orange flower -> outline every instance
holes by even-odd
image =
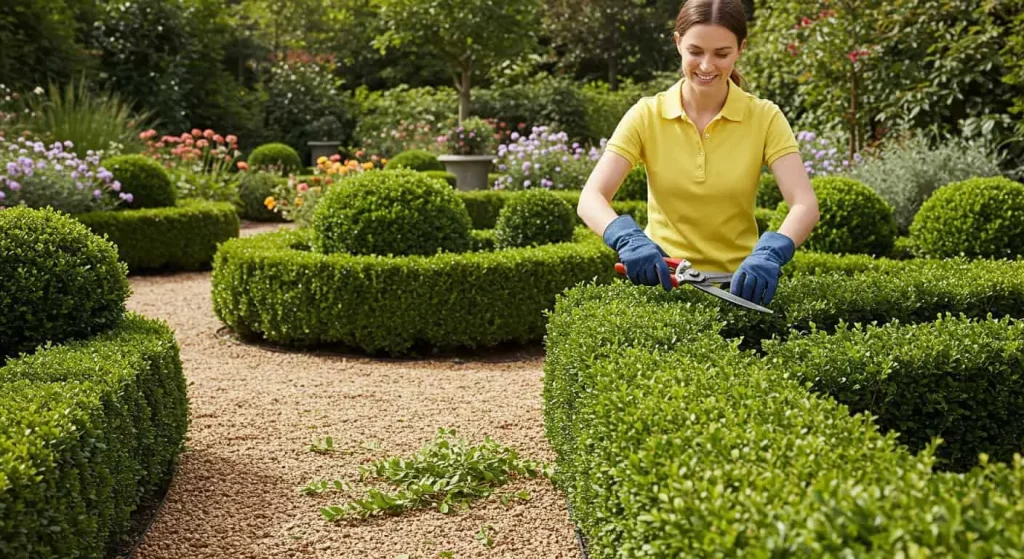
[[[276,204],[275,200],[272,196],[268,196],[264,201],[264,204],[267,209],[274,209],[274,208]]]
[[[247,171],[249,168],[247,162],[243,161],[239,161],[236,165],[240,171]]]
[[[362,169],[367,170],[373,169],[374,165],[372,162],[367,162],[362,164]]]

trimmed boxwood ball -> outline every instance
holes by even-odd
[[[396,155],[387,162],[384,169],[393,170],[401,168],[406,168],[418,171],[444,171],[445,167],[438,159],[436,155],[424,150],[407,150]]]
[[[175,191],[169,175],[161,165],[151,158],[140,155],[121,155],[108,158],[102,162],[102,166],[112,173],[114,179],[120,182],[122,192],[131,194],[133,199],[129,206],[136,209],[141,208],[164,207],[174,206],[176,201]]]
[[[276,174],[261,172],[247,172],[242,175],[239,187],[239,193],[242,205],[242,217],[255,221],[268,222],[279,222],[284,220],[281,214],[269,209],[265,206],[265,199],[272,195],[274,189],[283,179]]]
[[[645,167],[642,163],[634,166],[625,178],[614,198],[620,201],[646,201],[648,192],[647,176]]]
[[[457,186],[457,180],[456,176],[452,173],[445,171],[430,170],[426,171],[420,171],[424,174],[432,178],[440,179],[444,181],[453,188]]]
[[[1004,177],[989,177],[968,179],[941,187],[921,206],[910,227],[910,236],[915,242],[917,251],[928,257],[941,258],[962,255],[971,258],[1013,258],[1024,255],[1024,185]]]
[[[125,264],[120,262],[114,245],[89,231],[83,224],[50,208],[34,209],[15,207],[0,212],[0,286],[0,359],[31,351],[38,345],[47,342],[60,343],[67,340],[87,337],[115,326],[124,314],[126,299],[130,292]]]
[[[575,212],[572,206],[561,197],[550,191],[543,189],[529,189],[512,195],[500,211],[495,228],[496,248],[524,247],[571,241],[575,224]]]
[[[314,249],[325,254],[342,252],[358,255],[430,255],[439,252],[465,252],[472,247],[470,236],[471,220],[464,204],[446,183],[415,171],[400,169],[367,171],[347,179],[327,192],[314,211],[312,225],[314,233]]]
[[[819,203],[820,220],[801,248],[819,252],[858,254],[867,254],[885,257],[891,253],[897,232],[897,228],[892,207],[868,186],[858,181],[844,177],[823,176],[814,178],[811,182]],[[780,202],[769,226],[770,230],[778,230],[788,212],[788,204]]]
[[[298,172],[302,167],[301,160],[297,152],[291,147],[282,143],[267,143],[259,146],[252,151],[248,158],[247,162],[252,170],[268,170],[279,171],[283,176],[291,172]]]

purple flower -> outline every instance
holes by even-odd
[[[96,198],[100,198],[102,195],[102,194],[101,190],[97,189],[96,188],[93,192],[94,197]]]
[[[21,186],[18,182],[11,180],[13,181],[9,181],[9,186],[10,190],[16,192],[20,190]]]
[[[528,188],[531,184],[531,181],[529,180],[524,180],[523,184],[524,188]]]
[[[4,200],[6,198],[6,194],[2,191],[0,191],[0,200]]]
[[[111,189],[115,192],[119,192],[121,188],[121,182],[114,180],[111,185]]]

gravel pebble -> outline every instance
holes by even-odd
[[[223,326],[212,313],[209,272],[131,277],[130,309],[166,321],[175,329],[188,382],[192,419],[185,453],[164,505],[135,555],[137,559],[188,558],[395,558],[406,553],[411,559],[436,557],[440,551],[453,551],[455,557],[575,558],[580,557],[563,495],[546,480],[519,480],[504,489],[529,491],[533,499],[505,507],[495,498],[475,503],[469,510],[446,516],[435,511],[417,511],[397,517],[328,523],[319,515],[318,507],[358,495],[369,486],[359,482],[358,467],[386,455],[410,455],[434,437],[439,427],[452,427],[474,443],[488,435],[533,459],[551,461],[554,457],[542,431],[542,351],[538,348],[495,354],[424,360],[394,360],[320,353],[283,352],[241,343],[219,332]],[[352,492],[305,496],[297,490],[315,479],[343,479],[351,484]],[[322,455],[308,451],[309,445],[332,435],[336,452]],[[493,525],[494,547],[488,549],[474,538],[481,525]],[[243,227],[243,236],[278,227]]]

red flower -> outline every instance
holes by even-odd
[[[801,27],[806,27],[812,25],[813,22],[806,16],[801,18]]]
[[[798,49],[796,44],[794,43],[789,43],[786,48],[790,53],[794,57],[798,55]]]

